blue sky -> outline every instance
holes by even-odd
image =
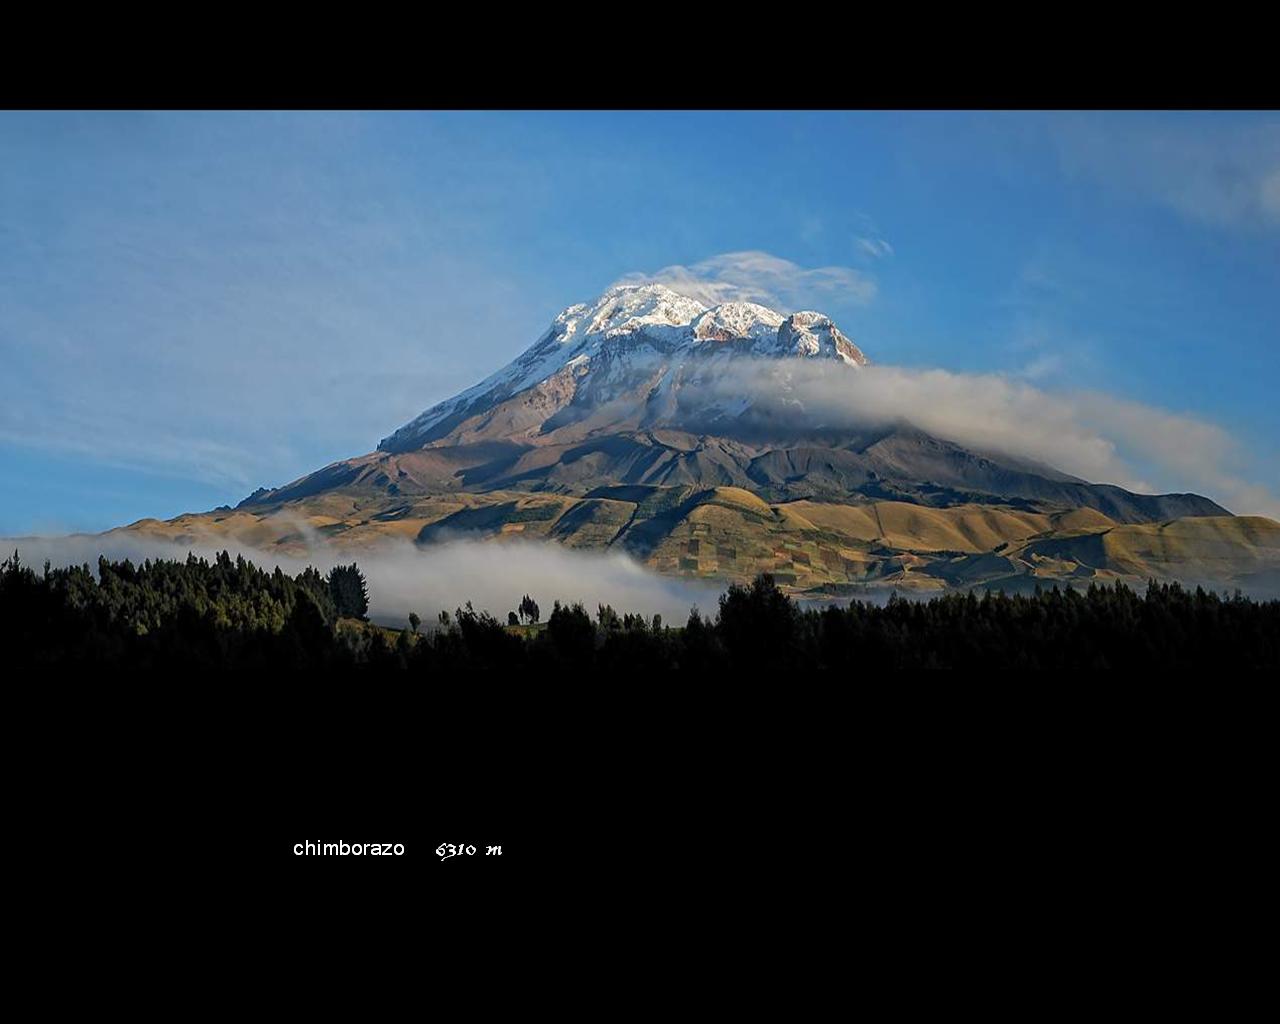
[[[1128,411],[1106,417],[1108,437],[1153,487],[1203,490],[1235,510],[1273,514],[1280,477],[1280,116],[1266,113],[92,113],[8,112],[0,114],[0,535],[97,529],[235,502],[260,485],[278,485],[333,460],[365,452],[415,413],[486,376],[532,343],[559,310],[629,275],[662,275],[768,287],[781,303],[827,311],[878,364],[1006,377],[1055,398],[1102,392]]]

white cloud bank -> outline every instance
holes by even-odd
[[[1202,420],[1096,392],[1050,392],[1015,377],[998,374],[968,374],[873,365],[856,371],[809,361],[768,362],[744,361],[704,384],[714,399],[749,398],[774,410],[791,409],[808,423],[834,426],[906,421],[933,435],[971,447],[1033,459],[1094,483],[1112,483],[1140,492],[1193,491],[1212,498],[1236,514],[1259,514],[1280,520],[1280,500],[1272,488],[1274,484],[1247,479],[1247,456],[1224,429]]]

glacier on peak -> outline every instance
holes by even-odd
[[[644,285],[621,285],[607,290],[589,311],[590,317],[587,334],[603,333],[607,335],[653,326],[662,327],[680,327],[688,324],[707,309],[701,302],[679,294],[661,284]]]
[[[784,321],[783,316],[765,306],[748,302],[728,302],[707,310],[692,321],[694,340],[729,341],[740,338],[762,339],[775,333]]]
[[[660,284],[616,284],[591,303],[572,304],[556,316],[548,331],[510,364],[454,397],[434,405],[378,444],[380,451],[405,451],[440,438],[456,425],[569,371],[575,382],[570,391],[582,401],[609,402],[631,389],[664,391],[682,376],[690,360],[731,358],[741,355],[771,358],[804,357],[831,358],[854,368],[868,363],[865,355],[823,314],[807,310],[786,316],[758,303],[733,301],[711,307]]]

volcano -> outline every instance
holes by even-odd
[[[1091,581],[1167,579],[1268,590],[1280,584],[1280,525],[1260,517],[1238,517],[1198,494],[1143,494],[1088,481],[1006,452],[981,450],[929,434],[905,419],[828,423],[809,408],[791,380],[799,367],[840,381],[874,371],[867,356],[827,315],[813,311],[783,313],[755,303],[731,302],[711,307],[656,283],[612,287],[592,303],[569,306],[521,356],[474,386],[432,406],[385,437],[373,452],[332,464],[280,487],[259,489],[233,509],[136,523],[126,529],[186,542],[230,537],[259,548],[299,554],[318,537],[352,551],[397,539],[424,546],[454,539],[538,539],[575,547],[623,550],[660,572],[733,581],[767,570],[792,591],[826,597],[884,588],[925,591],[975,587],[1027,588],[1048,580],[1077,586]],[[745,368],[764,384],[747,392],[732,388]]]

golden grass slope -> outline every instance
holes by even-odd
[[[1021,539],[1050,531],[1054,525],[1049,515],[972,505],[947,508],[933,508],[901,502],[885,501],[853,506],[797,501],[784,506],[795,523],[869,542],[878,542],[890,547],[910,550],[976,552],[989,550],[1006,541]]]
[[[790,590],[843,595],[864,586],[927,590],[1059,581],[1075,584],[1122,579],[1138,585],[1150,577],[1219,586],[1280,587],[1280,524],[1262,517],[1196,517],[1149,524],[1118,524],[1092,509],[1029,511],[1012,507],[975,504],[936,508],[895,501],[842,504],[803,500],[772,504],[741,488],[645,487],[610,487],[585,497],[542,492],[443,493],[424,496],[390,496],[332,491],[282,504],[138,521],[124,530],[176,544],[209,547],[232,543],[302,557],[323,544],[350,558],[395,540],[426,544],[455,539],[542,539],[578,549],[623,549],[659,572],[728,581],[747,579],[769,570]]]
[[[1165,579],[1177,578],[1200,581],[1229,580],[1245,575],[1280,568],[1280,524],[1263,517],[1241,516],[1233,517],[1188,517],[1161,523],[1115,525],[1105,529],[1037,539],[1024,546],[1023,555],[1052,557],[1129,576]]]

